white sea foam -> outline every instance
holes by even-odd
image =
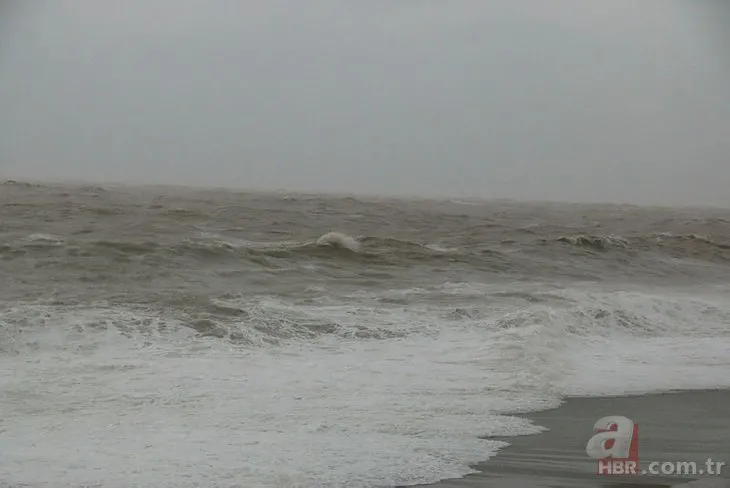
[[[23,240],[27,242],[45,245],[61,245],[66,242],[61,238],[53,235],[46,234],[36,233],[27,236]]]
[[[457,248],[451,247],[445,247],[438,244],[427,244],[425,247],[433,251],[441,253],[451,253],[456,252],[459,250]]]
[[[36,305],[8,310],[1,319],[0,388],[2,395],[0,480],[17,484],[73,486],[98,482],[105,486],[369,487],[429,482],[471,473],[470,464],[492,457],[504,443],[478,437],[530,434],[541,429],[509,414],[555,407],[565,395],[606,395],[682,389],[730,387],[730,334],[727,329],[730,311],[721,300],[673,295],[567,290],[553,292],[566,302],[560,308],[543,304],[506,310],[485,305],[482,319],[444,320],[444,309],[427,302],[410,308],[370,308],[360,296],[356,305],[325,303],[307,307],[267,300],[258,311],[285,316],[295,310],[303,317],[333,321],[345,329],[365,326],[398,329],[398,338],[381,340],[349,340],[335,333],[312,340],[293,339],[279,346],[241,346],[216,338],[200,338],[181,324],[131,310],[73,309],[51,316],[51,309]],[[465,293],[489,293],[495,285],[460,286]]]
[[[337,232],[330,232],[323,235],[317,240],[317,244],[321,246],[328,246],[348,249],[355,252],[360,251],[360,243],[351,236]]]

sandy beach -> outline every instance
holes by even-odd
[[[730,391],[689,391],[683,392],[626,397],[592,398],[571,398],[557,409],[524,415],[535,423],[549,429],[541,434],[504,439],[511,444],[495,457],[475,467],[481,472],[457,480],[450,480],[428,486],[432,488],[479,488],[598,487],[613,488],[686,486],[696,488],[730,487]],[[726,463],[720,475],[670,476],[643,475],[629,476],[597,476],[596,463],[586,455],[585,448],[596,420],[606,415],[620,415],[631,419],[639,425],[639,470],[648,470],[652,462],[695,462],[698,470],[704,468],[707,460]]]

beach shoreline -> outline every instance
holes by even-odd
[[[444,480],[438,483],[418,486],[425,488],[494,488],[600,487],[604,488],[659,487],[690,486],[694,488],[730,487],[730,390],[701,390],[619,397],[583,397],[567,398],[562,405],[554,409],[519,415],[546,429],[543,433],[525,436],[498,438],[511,444],[494,457],[473,467],[479,471],[460,479]],[[692,475],[597,475],[597,461],[588,457],[585,450],[587,441],[593,434],[593,425],[598,419],[610,415],[625,416],[639,425],[639,472],[657,469],[661,470],[661,463],[694,462],[698,472],[704,470],[709,458],[715,470],[721,462],[719,475],[700,474]]]

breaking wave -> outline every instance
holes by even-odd
[[[83,240],[84,235],[61,236],[46,234],[36,234],[0,244],[0,259],[8,260],[36,256],[45,261],[57,259],[70,266],[76,260],[84,260],[78,265],[84,268],[91,258],[116,262],[151,260],[161,265],[166,261],[175,266],[186,260],[231,262],[248,261],[266,267],[299,266],[313,259],[331,263],[345,262],[405,266],[412,264],[464,263],[475,268],[500,273],[553,273],[559,270],[551,264],[564,260],[580,260],[584,263],[614,255],[625,264],[659,271],[664,267],[668,270],[674,269],[674,262],[663,263],[656,259],[688,259],[712,262],[730,262],[730,242],[713,237],[692,234],[678,235],[663,233],[628,238],[616,235],[601,235],[583,234],[563,236],[552,239],[486,241],[456,237],[446,244],[435,242],[419,242],[391,237],[369,236],[353,236],[338,232],[328,232],[313,240],[257,242],[226,237],[215,234],[194,236],[179,241],[147,240]],[[576,264],[587,273],[591,268]],[[582,254],[570,250],[583,250]]]
[[[625,249],[629,248],[629,242],[625,239],[623,237],[611,235],[578,235],[576,236],[568,236],[560,237],[556,240],[559,242],[567,243],[573,246],[587,248],[604,251],[614,248],[621,248]]]
[[[359,252],[361,247],[359,242],[352,237],[348,235],[336,232],[330,232],[323,235],[315,242],[320,246],[328,246],[336,248],[343,248],[355,252]]]

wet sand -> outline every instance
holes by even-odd
[[[534,435],[501,439],[511,444],[495,457],[474,467],[481,472],[456,480],[448,480],[427,486],[431,488],[497,488],[598,487],[606,488],[657,487],[683,486],[695,488],[730,488],[730,391],[693,391],[629,397],[587,398],[571,398],[557,409],[524,415],[535,423],[550,430]],[[585,450],[587,441],[593,434],[593,425],[600,418],[609,415],[620,415],[631,419],[639,425],[639,471],[648,470],[652,462],[695,462],[698,470],[705,469],[707,459],[726,463],[719,476],[705,474],[691,476],[633,475],[598,476],[596,461],[589,458]]]

